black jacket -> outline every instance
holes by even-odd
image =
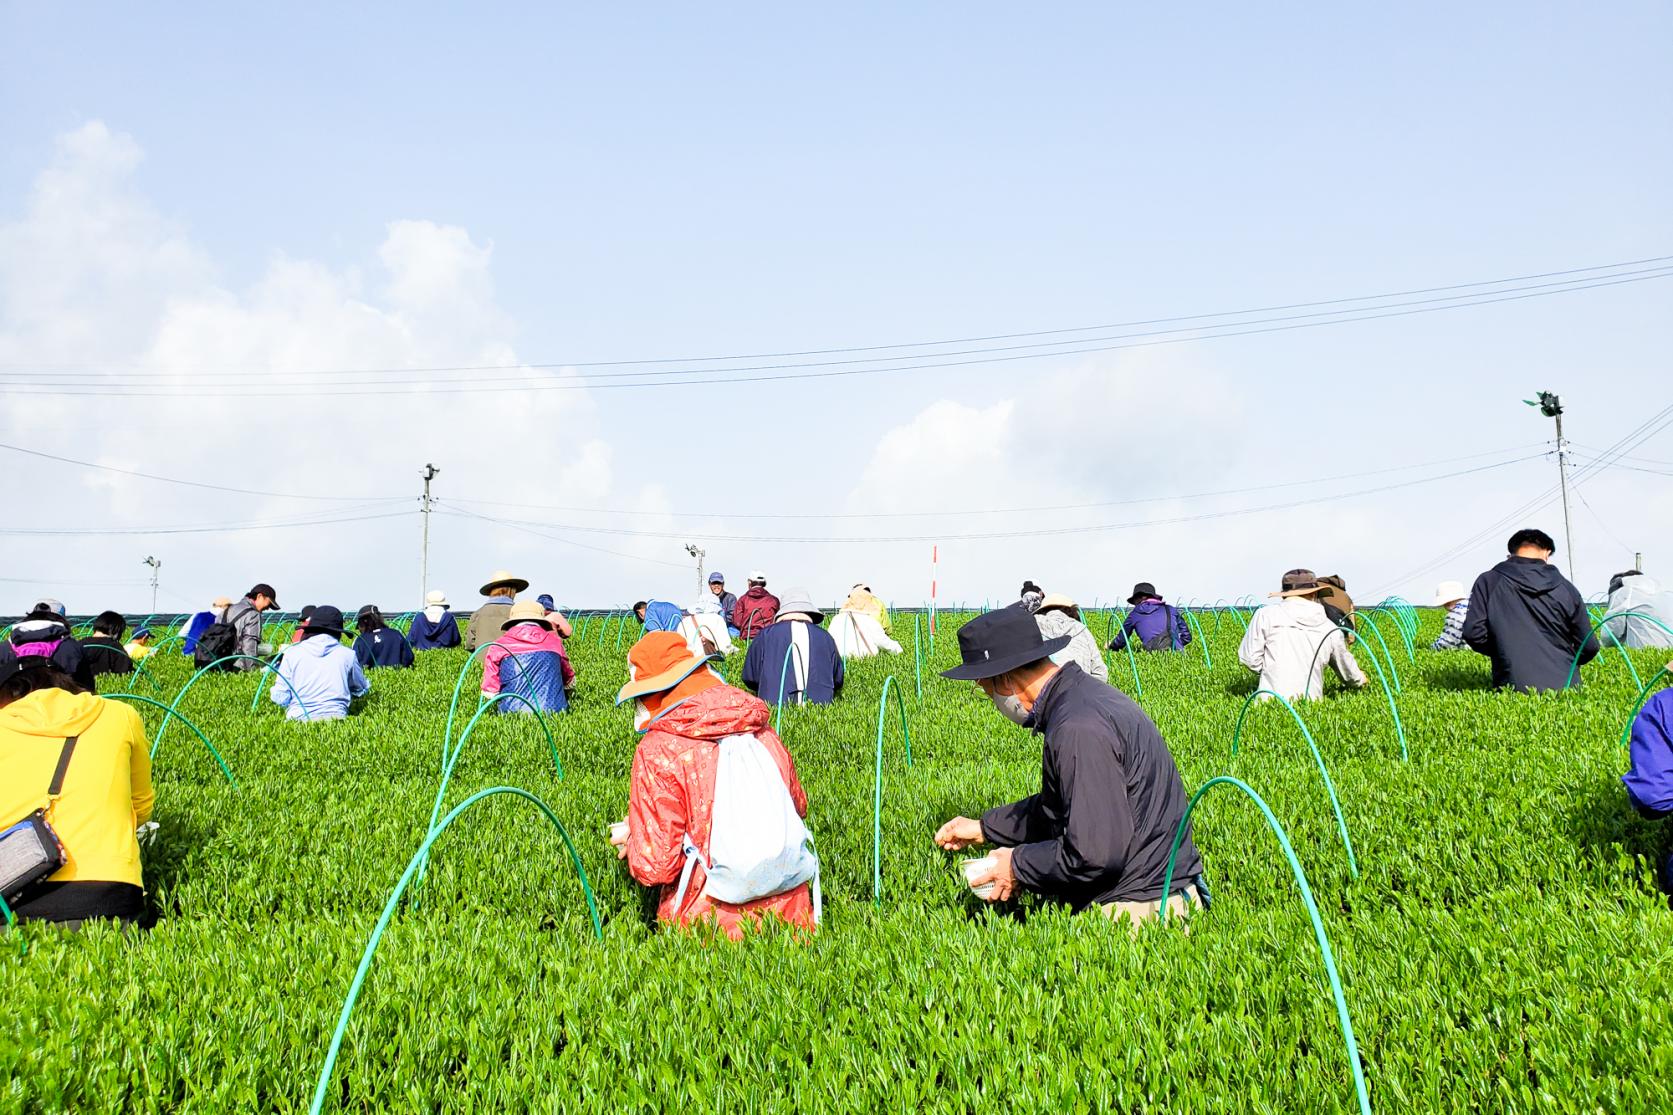
[[[90,673],[95,677],[105,674],[131,674],[135,668],[121,641],[108,636],[96,635],[81,640]]]
[[[1079,909],[1094,903],[1159,899],[1169,851],[1188,802],[1179,771],[1155,724],[1129,697],[1069,663],[1043,689],[1026,724],[1044,737],[1041,793],[988,811],[980,819],[986,838],[1001,846],[1013,846],[1012,866],[1018,885]],[[1187,830],[1177,858],[1173,887],[1181,891],[1204,867]]]
[[[1492,683],[1497,687],[1511,686],[1523,691],[1564,689],[1578,650],[1580,664],[1595,658],[1600,646],[1590,634],[1590,619],[1579,591],[1552,564],[1540,559],[1511,556],[1478,577],[1471,590],[1468,611],[1462,634],[1471,648],[1492,658]]]

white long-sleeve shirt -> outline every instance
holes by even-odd
[[[1366,678],[1350,651],[1343,633],[1328,619],[1322,605],[1305,597],[1288,597],[1257,609],[1239,648],[1239,658],[1245,667],[1259,674],[1259,688],[1272,690],[1290,701],[1298,698],[1319,699],[1323,694],[1323,666],[1327,660],[1344,682],[1357,688],[1366,685]]]

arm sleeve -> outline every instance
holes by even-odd
[[[357,636],[353,645],[353,651],[357,664],[363,668],[371,664],[372,658],[370,642],[365,636]]]
[[[288,709],[292,702],[293,695],[290,675],[287,671],[288,662],[288,655],[281,654],[278,664],[274,670],[275,679],[270,690],[270,699],[282,708]]]
[[[482,655],[483,675],[481,685],[481,693],[485,696],[493,696],[501,691],[500,663],[507,653],[503,647],[491,646]]]
[[[1470,604],[1461,633],[1462,638],[1474,651],[1486,655],[1492,653],[1492,638],[1487,622],[1490,580],[1485,574],[1475,580],[1470,593]]]
[[[1633,799],[1639,806],[1658,813],[1666,811],[1673,803],[1669,798],[1669,782],[1673,780],[1673,726],[1668,725],[1666,713],[1673,704],[1673,699],[1658,693],[1639,713],[1632,724],[1629,747],[1630,768],[1622,779]]]
[[[573,635],[573,628],[570,622],[560,613],[555,611],[547,617],[554,625],[555,629],[560,636],[567,639]]]
[[[764,641],[757,639],[751,642],[744,661],[741,676],[742,683],[752,692],[759,692],[759,680],[760,666]]]
[[[576,672],[565,650],[561,648],[557,652],[559,657],[562,686],[567,689],[572,688],[576,677]]]
[[[835,692],[840,694],[845,683],[845,665],[841,656],[837,651],[833,642],[829,649],[834,665],[834,678],[833,687]]]
[[[1180,647],[1188,646],[1192,642],[1193,633],[1182,609],[1175,608],[1173,615],[1178,641]]]
[[[1119,650],[1125,649],[1129,637],[1136,633],[1136,622],[1130,612],[1110,645],[1112,649]]]
[[[1250,671],[1258,673],[1264,668],[1265,652],[1265,625],[1261,611],[1257,610],[1246,631],[1239,645],[1238,656],[1241,663]]]
[[[1076,732],[1052,747],[1058,763],[1058,782],[1068,813],[1060,835],[1017,847],[1012,856],[1012,869],[1019,884],[1032,890],[1050,893],[1079,889],[1100,879],[1119,877],[1125,866],[1136,828],[1127,789],[1126,773],[1113,748],[1103,739],[1076,739]]]
[[[466,626],[463,639],[463,644],[467,650],[475,652],[479,644],[478,621],[481,610],[473,613]]]
[[[1462,631],[1463,621],[1455,618],[1457,611],[1456,606],[1446,617],[1441,634],[1434,641],[1431,645],[1431,650],[1448,650],[1455,649],[1463,645]],[[1459,605],[1466,608],[1465,615],[1468,615],[1467,606]]]
[[[678,880],[683,866],[682,839],[688,830],[688,808],[683,787],[658,765],[647,762],[643,757],[646,743],[653,741],[654,733],[647,735],[634,755],[630,779],[628,866],[633,879],[646,886],[671,883]]]
[[[1333,668],[1344,682],[1355,687],[1364,687],[1368,680],[1348,646],[1346,633],[1338,630],[1328,637],[1332,640],[1330,659]]]
[[[397,632],[400,639],[400,651],[399,660],[402,667],[409,667],[415,665],[415,656],[409,640]]]
[[[1039,795],[1032,795],[1023,799],[988,810],[979,817],[985,840],[1003,847],[1013,847],[1044,838],[1046,834],[1045,822],[1038,809]]]
[[[147,822],[152,816],[155,798],[151,777],[151,766],[148,743],[143,722],[135,710],[130,709],[134,714],[129,734],[130,766],[130,776],[133,814],[136,826]]]
[[[348,675],[348,684],[351,697],[358,697],[367,694],[371,688],[365,674],[357,660],[350,668]]]
[[[1601,649],[1599,641],[1591,630],[1592,625],[1589,611],[1576,590],[1571,616],[1571,623],[1574,633],[1574,641],[1578,649],[1578,661],[1582,664],[1590,661],[1597,656]]]

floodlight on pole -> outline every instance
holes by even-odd
[[[1523,399],[1526,405],[1539,408],[1541,415],[1554,419],[1561,496],[1562,501],[1568,573],[1571,581],[1575,579],[1575,557],[1568,492],[1568,443],[1564,436],[1562,419],[1564,412],[1559,395],[1548,391],[1539,391],[1535,399]]]
[[[158,590],[162,561],[149,554],[141,563],[150,567],[152,571],[151,578],[152,597],[151,610],[154,615],[156,611]]]
[[[697,560],[697,567],[698,595],[700,599],[704,589],[704,559],[707,551],[693,543],[686,543],[685,548],[688,554]]]

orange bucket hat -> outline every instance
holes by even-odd
[[[705,668],[710,659],[693,653],[683,637],[672,631],[648,632],[631,647],[628,657],[630,680],[618,693],[617,705],[636,698],[643,699],[646,707],[654,716],[673,704],[723,682],[713,671]]]

